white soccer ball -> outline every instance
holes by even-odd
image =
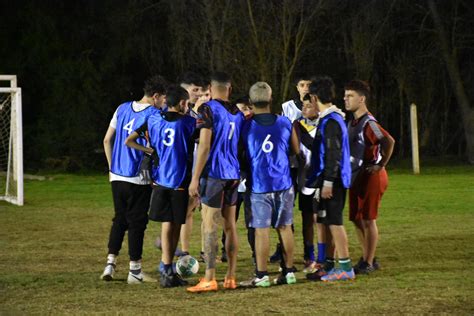
[[[195,274],[199,271],[199,262],[193,257],[189,255],[187,255],[179,258],[176,264],[176,272],[182,277],[189,277]]]

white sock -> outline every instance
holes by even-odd
[[[116,255],[112,254],[108,254],[107,259],[107,264],[114,264],[115,266],[116,262]]]
[[[139,261],[130,261],[130,271],[135,274],[139,274],[141,271],[141,262]]]

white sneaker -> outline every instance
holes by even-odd
[[[108,263],[104,269],[103,273],[100,278],[101,279],[105,281],[109,281],[113,280],[114,272],[115,274],[115,269],[116,265],[112,263]]]
[[[157,282],[157,280],[153,278],[142,272],[138,274],[134,274],[131,272],[129,272],[127,280],[128,285],[129,284],[138,284],[146,282],[148,283],[153,282]]]

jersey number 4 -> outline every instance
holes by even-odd
[[[127,131],[129,136],[133,131],[133,126],[135,119],[135,118],[133,119],[124,126],[123,129]]]

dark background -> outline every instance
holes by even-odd
[[[114,110],[122,101],[141,99],[143,81],[151,75],[160,74],[172,82],[184,71],[195,70],[205,75],[215,70],[223,70],[233,75],[234,97],[244,94],[256,80],[266,80],[274,90],[274,110],[279,112],[281,102],[295,96],[294,77],[300,74],[332,76],[338,86],[337,106],[343,107],[343,83],[355,78],[369,81],[375,94],[369,108],[397,141],[395,159],[410,158],[409,105],[415,102],[418,107],[420,148],[422,156],[455,156],[457,160],[474,163],[474,117],[472,103],[474,92],[474,32],[474,7],[471,1],[454,0],[450,1],[377,0],[275,1],[226,0],[98,1],[0,1],[0,74],[16,74],[23,94],[24,147],[25,169],[30,171],[43,170],[77,171],[107,169],[102,151],[102,140]]]

